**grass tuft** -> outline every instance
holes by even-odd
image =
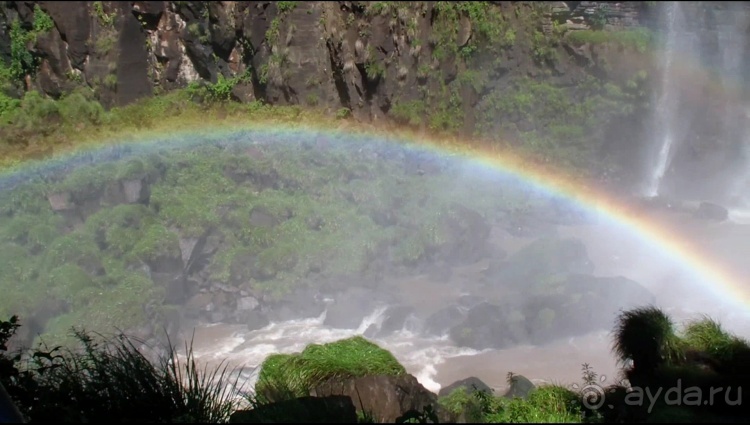
[[[307,396],[312,389],[329,380],[354,378],[372,375],[399,375],[407,373],[404,368],[391,353],[360,336],[357,336],[326,344],[311,344],[298,354],[278,354],[270,356],[262,363],[256,390],[257,396],[275,400]]]
[[[86,332],[76,330],[75,335],[80,344],[78,350],[54,348],[49,351],[38,349],[22,369],[25,373],[14,375],[32,377],[23,383],[5,373],[1,376],[10,393],[18,403],[23,413],[32,421],[117,422],[189,422],[220,423],[228,421],[230,415],[238,406],[242,389],[237,378],[231,379],[231,371],[223,364],[212,370],[197,367],[191,344],[186,346],[186,357],[182,360],[173,346],[155,360],[138,348],[135,341],[121,334],[111,339],[95,339]]]

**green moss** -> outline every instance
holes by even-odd
[[[605,31],[587,30],[571,31],[566,37],[567,41],[575,45],[612,43],[624,47],[633,49],[639,52],[643,53],[652,47],[654,40],[653,34],[646,28],[631,29],[614,31]]]
[[[338,380],[373,375],[401,375],[406,373],[405,369],[390,352],[361,337],[358,336],[326,344],[310,344],[300,353],[289,355],[273,355],[268,357],[261,366],[256,390],[258,394],[274,397],[293,395],[298,396],[308,395],[311,390],[330,379]]]
[[[426,108],[424,101],[418,100],[413,100],[405,102],[395,102],[388,114],[398,122],[404,124],[408,124],[413,126],[417,126],[422,123]]]
[[[67,264],[76,264],[81,265],[95,261],[99,258],[99,250],[96,244],[88,235],[81,233],[71,233],[55,239],[46,251],[44,255],[44,265],[47,270]]]
[[[223,175],[221,163],[205,159],[212,154],[204,150],[197,150],[186,155],[180,164],[176,164],[168,170],[162,181],[152,187],[151,204],[166,221],[168,225],[173,225],[179,228],[185,235],[198,236],[220,220],[219,208],[230,191],[234,188],[234,184]]]
[[[87,220],[85,225],[87,233],[101,245],[104,250],[120,257],[132,251],[137,244],[148,244],[145,240],[145,229],[152,225],[155,219],[153,212],[143,205],[137,204],[130,205],[126,204],[108,209],[104,209],[93,215]]]
[[[578,87],[570,88],[557,87],[546,82],[533,81],[527,78],[516,80],[509,90],[495,90],[480,101],[477,128],[477,134],[500,143],[509,136],[520,141],[520,148],[530,156],[568,168],[572,172],[581,174],[583,170],[593,168],[595,159],[601,164],[600,158],[593,158],[606,139],[603,134],[609,121],[629,119],[639,109],[646,94],[642,87],[645,75],[639,74],[623,86],[602,82],[592,77],[579,83]],[[522,132],[516,129],[520,123],[531,129]]]
[[[106,165],[92,165],[94,166],[84,167],[77,170],[68,175],[63,181],[58,184],[54,185],[50,188],[50,193],[70,192],[82,196],[93,196],[102,189],[110,182],[114,181],[116,171],[113,167]]]
[[[148,318],[144,311],[145,300],[157,304],[164,296],[163,290],[156,288],[152,282],[144,275],[135,272],[131,272],[123,276],[115,286],[91,286],[80,291],[76,295],[80,307],[51,320],[42,339],[47,344],[57,344],[70,347],[73,341],[72,328],[84,328],[88,331],[107,335],[115,333],[119,329],[131,329],[148,324]]]
[[[85,291],[91,292],[99,289],[94,280],[88,273],[78,266],[74,264],[65,264],[49,271],[47,277],[50,296],[51,295],[57,299],[67,301],[72,308],[79,308],[88,304],[88,302]]]
[[[156,223],[145,228],[142,233],[142,236],[130,251],[130,255],[145,261],[150,261],[155,260],[161,257],[172,258],[178,258],[180,254],[178,235],[160,224]]]

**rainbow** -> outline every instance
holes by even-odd
[[[320,136],[329,137],[351,143],[378,141],[431,152],[441,156],[459,157],[473,165],[513,177],[544,193],[571,201],[587,212],[594,213],[620,227],[664,255],[696,278],[702,289],[744,313],[750,305],[750,293],[742,279],[731,274],[693,243],[664,227],[646,218],[641,217],[627,204],[604,192],[580,183],[548,167],[536,167],[511,152],[488,148],[451,144],[442,139],[417,136],[412,134],[389,136],[377,131],[364,129],[352,129],[338,130],[316,126],[293,125],[276,123],[217,127],[206,129],[202,132],[177,132],[165,137],[149,137],[139,141],[111,142],[90,146],[45,160],[25,162],[14,168],[0,173],[0,189],[14,186],[36,176],[55,172],[90,163],[96,163],[150,151],[157,147],[163,149],[172,146],[188,147],[206,143],[219,143],[223,140],[269,139],[274,142],[309,139]]]

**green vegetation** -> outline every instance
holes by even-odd
[[[516,80],[510,89],[492,92],[480,102],[477,134],[499,143],[516,140],[516,146],[530,155],[543,161],[555,163],[570,169],[592,169],[591,162],[606,140],[607,129],[603,124],[633,117],[641,103],[646,101],[645,73],[639,73],[622,86],[607,82],[591,77],[575,90],[580,98],[576,99],[572,90],[525,78]],[[519,130],[522,126],[531,130]]]
[[[310,344],[299,354],[277,354],[268,357],[261,366],[256,391],[259,397],[277,401],[281,399],[306,396],[314,389],[325,382],[334,379],[338,380],[375,375],[400,375],[406,373],[405,369],[390,352],[361,337],[358,336],[326,344]]]
[[[678,333],[669,317],[656,307],[643,307],[624,312],[620,315],[615,332],[615,353],[625,366],[624,373],[631,385],[641,389],[641,394],[649,392],[653,394],[656,388],[675,388],[679,385],[705,397],[717,388],[740,388],[750,375],[747,360],[750,356],[750,346],[747,341],[728,333],[715,321],[707,317],[689,322],[682,331]],[[643,406],[621,414],[617,419],[639,420],[645,417],[663,420],[720,421],[722,417],[747,415],[747,410],[735,402],[739,393],[730,394],[729,390],[712,403],[686,402],[680,407],[673,406],[662,396],[647,412]],[[622,404],[623,391],[609,391],[605,403]],[[605,421],[614,419],[607,416],[605,411]]]
[[[499,9],[488,2],[481,1],[473,2],[458,2],[440,1],[435,4],[437,16],[434,26],[436,30],[433,45],[433,56],[440,61],[450,56],[468,58],[482,49],[488,49],[492,51],[497,46],[508,47],[505,43],[500,42],[509,29]],[[471,23],[472,35],[464,46],[458,46],[463,40],[458,39],[462,26],[460,22],[462,17],[468,18]]]
[[[12,20],[9,33],[10,39],[10,64],[7,70],[0,63],[0,78],[5,79],[9,77],[14,80],[19,80],[23,79],[25,75],[35,73],[38,66],[38,60],[29,48],[29,46],[35,44],[38,36],[47,33],[54,28],[54,23],[50,16],[37,5],[34,6],[34,20],[30,31],[24,28],[19,20]]]
[[[29,357],[7,353],[7,342],[21,325],[14,315],[9,322],[0,321],[0,380],[14,400],[22,414],[31,421],[82,422],[182,422],[223,423],[237,408],[238,395],[243,391],[237,380],[230,377],[231,371],[224,365],[212,370],[198,367],[191,347],[186,346],[185,358],[181,358],[172,346],[163,357],[156,358],[148,356],[138,349],[132,340],[120,334],[109,341],[80,331],[75,335],[80,345],[74,350],[40,347]]]
[[[407,373],[392,354],[359,336],[324,344],[310,344],[300,354],[272,354],[263,362],[254,394],[246,394],[236,376],[223,364],[212,370],[199,368],[191,348],[186,345],[186,358],[180,358],[172,346],[161,358],[147,355],[121,334],[108,341],[77,330],[78,350],[40,347],[30,353],[9,353],[8,344],[20,325],[15,315],[8,321],[0,321],[0,380],[25,418],[35,421],[96,421],[114,417],[126,421],[223,423],[241,406],[239,396],[247,397],[251,408],[304,396],[320,384],[373,375],[399,375]],[[719,323],[707,317],[689,322],[680,336],[675,333],[669,317],[655,307],[642,307],[621,313],[615,332],[615,349],[621,360],[636,361],[624,369],[632,387],[615,384],[593,395],[584,388],[579,392],[556,385],[538,386],[523,397],[507,398],[476,390],[470,394],[462,387],[420,411],[408,411],[399,422],[438,423],[438,417],[476,423],[591,423],[679,421],[716,422],[747,417],[745,409],[726,400],[713,405],[684,403],[678,406],[668,404],[659,394],[639,404],[632,399],[639,391],[672,388],[708,390],[707,384],[722,387],[747,382],[746,359],[750,349],[745,341],[724,331]],[[595,385],[598,376],[584,364],[583,385]],[[369,412],[359,412],[360,422],[373,423]],[[293,416],[293,412],[272,412],[268,414]],[[674,387],[676,379],[684,380],[681,387]],[[592,409],[586,406],[611,406],[603,409]]]
[[[568,34],[566,39],[571,43],[575,45],[580,45],[588,43],[593,44],[600,44],[611,43],[619,45],[623,47],[634,49],[639,52],[644,53],[652,46],[653,40],[653,35],[647,28],[638,28],[636,29],[614,31],[607,31],[585,30],[573,31]]]
[[[524,189],[509,187],[502,190],[479,183],[474,193],[444,191],[458,180],[460,170],[451,170],[426,178],[411,172],[400,161],[371,161],[381,142],[342,144],[333,133],[327,138],[332,145],[326,149],[309,149],[309,138],[289,136],[285,143],[254,145],[266,135],[240,132],[223,135],[199,134],[187,137],[189,149],[163,147],[144,155],[96,163],[50,179],[35,180],[3,193],[0,203],[0,262],[15,267],[0,274],[0,289],[11,295],[0,300],[0,314],[18,313],[27,316],[45,310],[51,318],[43,337],[57,344],[71,342],[65,331],[73,324],[85,321],[93,331],[107,332],[114,326],[130,329],[145,326],[160,329],[171,306],[165,302],[166,287],[153,279],[149,271],[171,262],[177,264],[171,274],[183,269],[179,240],[210,235],[222,241],[202,270],[209,281],[245,288],[270,299],[282,298],[295,290],[333,277],[350,275],[377,276],[387,258],[387,268],[396,271],[438,259],[457,239],[451,236],[452,219],[464,227],[471,223],[453,207],[458,203],[489,219],[513,211],[522,211],[535,205],[520,203]],[[163,111],[168,118],[172,104],[153,105],[139,110],[102,112],[82,95],[70,96],[57,103],[39,98],[40,108],[61,117],[55,128],[67,128],[75,116],[87,116],[92,129],[132,125],[125,118],[147,125]],[[303,116],[296,108],[275,109],[256,103],[239,110],[242,114],[288,121]],[[86,210],[84,225],[76,225],[53,210],[50,199],[57,197],[65,206],[93,202],[93,209]],[[130,180],[149,187],[147,204],[127,204],[120,187]],[[259,210],[269,217],[267,224],[250,221]],[[41,302],[74,306],[70,312]],[[213,106],[195,104],[196,112]],[[23,300],[23,309],[18,311],[18,300]],[[46,125],[39,117],[37,126]]]
[[[92,2],[92,13],[96,16],[100,23],[104,27],[113,27],[115,20],[116,16],[116,12],[108,14],[104,11],[103,2],[99,1]]]

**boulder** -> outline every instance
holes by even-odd
[[[465,319],[466,315],[463,309],[457,306],[449,306],[437,311],[428,317],[425,323],[425,332],[431,335],[437,336],[441,336],[447,333],[453,327],[461,323],[461,321]]]
[[[446,242],[438,248],[438,255],[436,259],[444,261],[447,266],[477,261],[486,256],[488,252],[488,240],[491,231],[491,227],[487,220],[479,213],[460,204],[454,203],[440,225],[445,238]]]
[[[459,324],[450,329],[450,337],[457,345],[480,350],[491,348],[500,349],[528,342],[529,337],[525,322],[525,318],[522,312],[523,305],[497,305],[484,302],[470,309],[465,319]]]
[[[374,337],[382,337],[404,329],[405,326],[410,315],[414,314],[414,307],[402,305],[400,306],[392,306],[388,307],[384,314],[385,319],[383,321]]]
[[[513,398],[526,398],[531,391],[535,388],[535,385],[527,378],[522,375],[512,375],[510,378],[510,386],[506,392],[503,397],[512,399]]]
[[[343,329],[356,329],[367,315],[372,314],[379,305],[385,304],[380,296],[374,291],[370,289],[351,287],[334,296],[334,301],[328,308],[324,324],[326,326]]]
[[[53,211],[63,211],[71,209],[75,207],[71,201],[70,192],[62,192],[58,193],[52,193],[48,195],[48,200]]]
[[[727,220],[729,212],[726,208],[716,204],[709,202],[701,202],[698,208],[694,213],[695,218],[710,220],[715,221],[723,221]]]
[[[470,377],[455,382],[441,389],[438,395],[440,397],[447,396],[455,390],[459,388],[465,388],[468,394],[472,394],[477,391],[483,391],[492,394],[493,390],[486,384],[477,377]]]
[[[316,397],[308,396],[261,405],[251,410],[242,410],[234,412],[230,417],[229,423],[357,423],[358,419],[352,398],[348,396],[338,396]]]
[[[497,282],[505,286],[516,288],[522,288],[528,293],[528,283],[548,279],[557,275],[563,275],[569,273],[589,273],[593,271],[594,267],[587,254],[586,246],[577,238],[539,238],[511,256],[505,261],[491,263],[485,274],[486,279],[493,283]]]
[[[325,311],[326,305],[316,291],[308,288],[304,288],[288,294],[276,303],[264,305],[268,317],[271,321],[278,322],[309,318],[318,317]]]
[[[334,395],[341,395],[351,397],[359,414],[365,413],[370,414],[376,423],[393,423],[407,412],[414,411],[422,412],[429,405],[437,410],[437,396],[422,386],[413,375],[406,374],[397,376],[387,375],[377,375],[339,381],[332,380],[312,390],[311,395],[318,397],[324,397]]]

